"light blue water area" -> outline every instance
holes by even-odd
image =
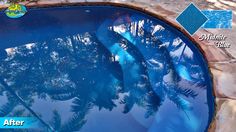
[[[28,13],[20,19],[11,19],[6,17],[4,13],[0,13],[1,24],[0,31],[0,117],[6,117],[13,116],[17,117],[30,116],[36,117],[41,122],[41,127],[33,131],[57,131],[68,132],[72,131],[91,132],[99,131],[104,132],[147,132],[172,132],[203,132],[207,130],[214,114],[214,98],[212,94],[212,84],[206,62],[200,52],[190,40],[177,30],[164,22],[138,11],[120,7],[106,6],[76,6],[72,7],[42,8],[29,9]]]
[[[205,14],[208,19],[208,21],[201,27],[206,28],[218,28],[231,29],[232,27],[232,23],[233,15],[231,10],[203,10],[202,12]]]

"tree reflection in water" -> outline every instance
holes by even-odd
[[[191,109],[191,103],[185,98],[194,98],[199,95],[192,89],[185,86],[200,87],[205,80],[200,67],[194,61],[196,56],[187,53],[186,50],[190,50],[179,37],[168,39],[168,44],[164,38],[173,36],[163,36],[160,34],[171,34],[162,27],[154,24],[151,20],[145,20],[134,20],[133,22],[107,28],[106,24],[99,30],[95,33],[87,33],[53,39],[43,42],[38,42],[12,48],[6,49],[7,53],[1,51],[0,73],[1,77],[0,93],[5,100],[0,109],[0,116],[34,116],[30,109],[37,99],[41,99],[51,101],[65,101],[72,100],[70,107],[72,114],[66,121],[62,121],[62,113],[54,110],[50,122],[45,122],[47,129],[58,131],[77,131],[81,129],[86,122],[86,116],[94,107],[111,111],[119,105],[123,105],[123,113],[129,113],[135,105],[144,108],[146,112],[143,116],[147,118],[154,116],[163,102],[167,98],[173,102],[180,109],[184,111]],[[179,74],[178,69],[182,70],[181,73],[187,72],[188,76],[186,79],[184,75]],[[44,117],[40,116],[40,113],[36,113],[39,119],[44,123]],[[23,105],[19,99],[23,99],[24,103]],[[13,90],[16,94],[10,94]],[[187,69],[191,66],[191,70]]]

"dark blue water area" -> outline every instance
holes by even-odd
[[[31,8],[24,17],[17,19],[8,19],[2,11],[0,15],[0,117],[23,117],[34,116],[41,122],[40,127],[28,131],[57,131],[68,132],[72,131],[91,132],[147,132],[206,132],[214,114],[214,99],[212,89],[212,83],[208,69],[203,56],[192,42],[181,33],[164,22],[141,12],[121,7],[107,6],[72,6],[74,7]]]

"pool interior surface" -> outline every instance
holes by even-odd
[[[214,114],[214,100],[212,89],[212,83],[207,66],[200,52],[188,38],[174,28],[162,21],[138,11],[120,7],[108,6],[75,6],[73,7],[38,8],[29,9],[28,13],[23,18],[15,19],[7,18],[3,12],[0,13],[1,24],[0,29],[0,117],[15,117],[34,116],[33,112],[37,114],[40,119],[40,127],[34,131],[72,131],[91,132],[95,131],[110,132],[133,132],[154,132],[158,131],[163,132],[202,132],[207,130]]]

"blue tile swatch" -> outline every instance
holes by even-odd
[[[203,10],[202,13],[206,15],[205,16],[209,19],[208,20],[202,27],[205,28],[220,28],[231,29],[232,27],[232,19],[233,19],[232,15],[232,11],[230,10]]]
[[[183,26],[188,33],[192,35],[200,28],[202,27],[202,26],[208,19],[195,5],[191,3],[176,19],[179,23],[179,24]]]

